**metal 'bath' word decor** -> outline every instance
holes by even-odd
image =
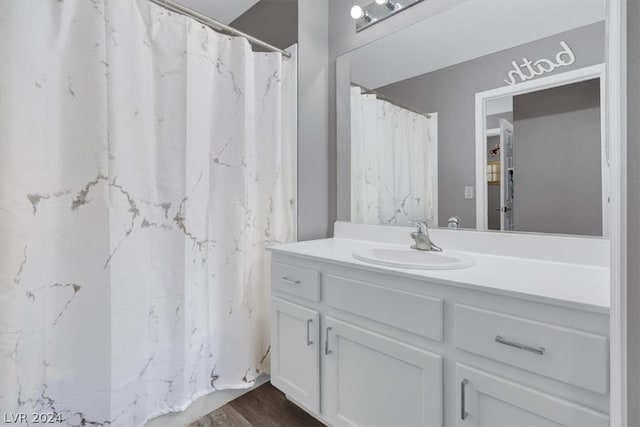
[[[511,61],[514,69],[508,72],[508,80],[503,80],[509,85],[513,85],[517,83],[517,77],[523,82],[544,74],[551,72],[560,67],[572,65],[576,59],[574,53],[565,41],[561,41],[560,44],[563,49],[556,54],[555,61],[543,58],[533,62],[524,57],[520,65],[515,61]]]

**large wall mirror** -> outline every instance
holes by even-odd
[[[475,0],[463,2],[435,16],[391,34],[339,57],[336,63],[338,160],[338,218],[366,224],[408,225],[411,220],[427,220],[431,226],[448,227],[450,218],[459,216],[462,228],[473,229],[602,236],[607,231],[609,182],[608,155],[604,133],[604,93],[605,1],[596,0],[528,1]]]

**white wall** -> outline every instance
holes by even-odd
[[[298,0],[298,53],[298,81],[299,85],[298,108],[298,232],[299,240],[307,240],[327,237],[330,232],[329,205],[329,175],[328,118],[329,109],[328,90],[328,75],[329,71],[328,56],[328,0]]]

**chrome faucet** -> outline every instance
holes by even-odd
[[[448,228],[450,228],[457,229],[461,227],[462,220],[461,219],[459,216],[452,216],[454,217],[450,217],[448,221]]]
[[[440,252],[443,250],[431,241],[426,221],[412,221],[412,224],[416,225],[416,230],[410,234],[411,238],[415,240],[415,244],[410,247],[413,249],[425,251],[436,251]]]

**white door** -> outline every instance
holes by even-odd
[[[511,381],[461,364],[456,364],[457,394],[456,417],[458,426],[515,427],[568,426],[582,427],[593,426],[609,426],[609,419],[607,415]]]
[[[501,190],[500,201],[501,199],[500,212],[500,218],[501,230],[514,230],[514,197],[514,166],[513,162],[514,130],[514,125],[504,119],[500,119],[500,148],[501,170],[501,178],[500,182]]]
[[[272,296],[271,303],[271,378],[272,384],[294,400],[313,412],[319,412],[319,312],[288,302]]]
[[[326,370],[327,402],[322,404],[330,424],[338,426],[442,426],[443,414],[442,356],[405,344],[371,331],[328,317],[324,329],[325,341],[324,353]]]

